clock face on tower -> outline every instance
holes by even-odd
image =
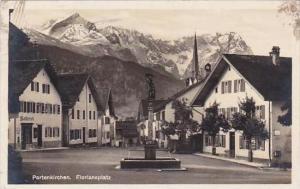
[[[211,66],[208,62],[205,66],[205,70],[207,71],[211,71]]]

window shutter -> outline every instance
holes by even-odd
[[[34,91],[34,82],[31,82],[31,91]]]
[[[231,91],[232,81],[228,81],[228,93],[231,93],[232,89]]]
[[[230,113],[231,109],[229,108],[227,108],[227,119],[230,119],[230,117],[231,111]]]
[[[239,148],[242,149],[243,149],[243,136],[240,136],[239,139]]]
[[[245,92],[245,83],[244,79],[241,79],[241,92]]]
[[[224,94],[224,82],[222,82],[221,85],[221,93]]]
[[[237,91],[237,80],[234,80],[234,93],[238,92]]]
[[[265,119],[265,105],[262,105],[261,108],[261,119]]]

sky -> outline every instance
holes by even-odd
[[[51,19],[62,18],[77,12],[83,17],[92,22],[94,22],[100,27],[111,25],[124,27],[130,29],[134,29],[147,34],[152,34],[155,38],[159,38],[169,40],[177,39],[183,36],[189,36],[194,35],[195,31],[198,35],[205,34],[210,34],[230,32],[236,32],[242,37],[251,48],[255,55],[267,55],[273,46],[280,46],[282,56],[292,56],[293,52],[293,40],[292,27],[286,24],[284,19],[277,12],[277,8],[263,9],[258,9],[243,7],[240,9],[221,9],[216,8],[212,9],[200,7],[196,7],[192,9],[179,8],[173,9],[166,8],[148,9],[144,7],[141,9],[124,8],[112,9],[94,9],[68,9],[60,9],[56,7],[55,9],[33,9],[25,7],[24,14],[22,21],[26,27],[35,27],[44,23]]]

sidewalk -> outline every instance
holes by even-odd
[[[199,156],[203,157],[215,159],[231,162],[247,166],[261,169],[267,168],[271,168],[268,165],[268,164],[253,162],[249,162],[245,160],[235,159],[228,158],[224,157],[216,156],[208,154],[199,153],[195,153],[193,154]]]
[[[34,149],[20,150],[16,150],[19,152],[27,152],[42,151],[47,151],[56,150],[60,150],[71,149],[68,147],[58,147],[56,148],[44,148]]]

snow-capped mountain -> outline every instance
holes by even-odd
[[[59,40],[65,43],[71,44],[92,53],[92,56],[96,56],[111,55],[123,60],[135,61],[143,66],[153,68],[158,71],[166,71],[178,78],[185,78],[191,71],[191,64],[193,56],[193,45],[194,37],[190,36],[171,41],[169,40],[156,39],[151,35],[134,30],[114,26],[100,27],[93,23],[88,21],[77,13],[62,19],[51,20],[38,29],[41,32]],[[200,66],[209,63],[214,63],[221,53],[253,54],[250,48],[246,43],[241,36],[234,32],[230,32],[222,34],[218,33],[213,35],[209,34],[205,34],[197,36],[198,48],[198,54]]]

